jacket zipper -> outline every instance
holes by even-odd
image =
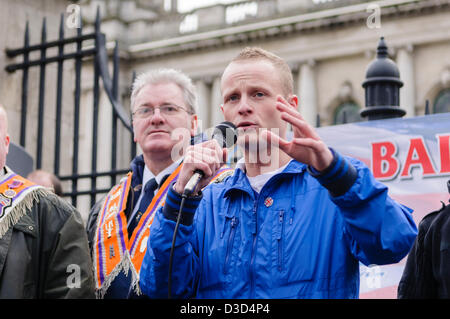
[[[283,251],[282,250],[282,245],[283,227],[284,215],[284,211],[280,210],[282,211],[279,211],[279,231],[277,235],[278,247],[278,269],[281,273],[282,269],[283,260],[282,255]]]
[[[254,203],[252,218],[253,219],[253,223],[252,236],[253,234],[252,250],[250,264],[250,274],[251,284],[250,299],[255,299],[255,271],[254,267],[255,251],[256,247],[257,229],[257,209],[258,197]]]
[[[233,217],[232,217],[230,225],[231,227],[230,234],[228,240],[226,254],[225,260],[224,273],[227,273],[230,257],[230,255],[232,251],[232,247],[234,240],[236,228],[239,222],[239,221],[235,216]]]

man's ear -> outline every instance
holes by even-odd
[[[10,140],[10,136],[8,135],[6,135],[5,140],[5,144],[6,154],[8,154],[9,150]]]
[[[197,132],[198,128],[198,116],[196,114],[192,114],[191,117],[191,137],[195,136]]]
[[[287,102],[291,105],[296,109],[298,108],[298,97],[295,95],[290,95],[288,98]]]

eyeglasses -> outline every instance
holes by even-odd
[[[155,113],[155,109],[159,109],[161,114],[165,115],[166,116],[174,116],[180,113],[182,109],[184,111],[185,111],[190,114],[190,112],[182,107],[176,105],[170,104],[166,104],[168,105],[162,105],[158,107],[142,107],[138,108],[135,112],[131,113],[134,118],[141,118],[139,119],[147,118],[154,115]]]

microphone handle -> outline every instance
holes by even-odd
[[[183,194],[187,196],[191,195],[193,191],[194,191],[199,182],[204,175],[204,173],[200,170],[197,169],[189,180],[188,182],[185,186]]]
[[[188,196],[192,194],[199,182],[204,175],[202,171],[197,169],[186,185],[182,194]],[[214,139],[218,142],[221,147],[226,147],[225,138],[223,135],[223,132],[219,131],[218,133],[214,134],[213,133],[212,139]]]

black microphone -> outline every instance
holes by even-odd
[[[212,139],[216,140],[222,148],[228,148],[232,146],[236,143],[237,138],[236,131],[236,127],[233,123],[229,122],[222,122],[216,126],[212,135]],[[184,189],[183,195],[189,196],[195,189],[201,179],[205,174],[200,170],[196,170],[186,185]]]

